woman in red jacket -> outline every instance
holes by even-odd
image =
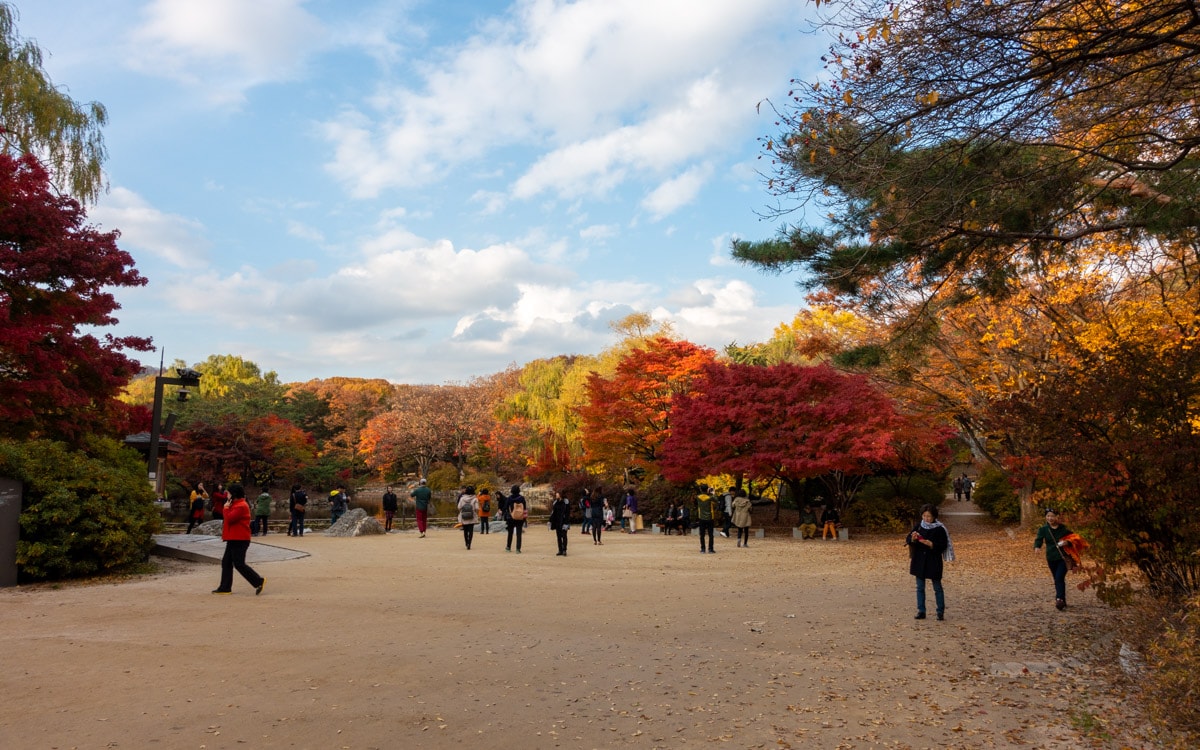
[[[222,539],[227,543],[221,564],[221,579],[218,588],[213,590],[213,594],[231,594],[234,568],[255,588],[256,595],[261,594],[266,580],[245,563],[245,559],[251,538],[250,526],[251,512],[245,498],[245,493],[242,485],[235,483],[228,487],[229,499],[224,503]]]

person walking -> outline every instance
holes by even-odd
[[[952,487],[956,502],[962,502],[963,486],[963,480],[962,476],[953,478]]]
[[[482,487],[478,494],[479,506],[480,534],[488,534],[490,531],[490,522],[492,507],[492,501],[490,491],[488,487]]]
[[[905,539],[910,551],[910,573],[916,578],[916,595],[917,611],[915,619],[926,619],[926,580],[932,582],[935,598],[937,620],[944,620],[945,598],[942,584],[943,562],[955,560],[953,546],[946,528],[937,518],[938,511],[936,506],[927,504],[921,508],[921,519]]]
[[[475,524],[479,516],[479,503],[473,485],[467,485],[459,499],[457,505],[458,512],[457,519],[463,530],[465,546],[467,550],[471,549]]]
[[[385,492],[382,498],[382,506],[385,517],[385,533],[390,533],[392,530],[393,522],[395,514],[398,509],[398,498],[390,485],[386,487]]]
[[[288,535],[302,537],[304,533],[304,521],[308,497],[300,484],[295,484],[292,488],[289,499],[289,507],[290,517]]]
[[[190,494],[189,513],[189,522],[186,533],[190,534],[193,527],[203,522],[204,511],[206,502],[209,500],[209,496],[204,487],[203,482],[199,482]]]
[[[570,503],[561,492],[556,492],[554,502],[551,509],[550,524],[551,529],[555,531],[558,549],[557,556],[566,556],[567,552],[570,512]]]
[[[972,479],[963,473],[961,478],[962,480],[963,500],[967,502],[971,502],[971,497],[974,483]]]
[[[416,488],[410,493],[410,497],[413,499],[417,526],[420,538],[424,538],[426,534],[429,510],[432,497],[432,492],[428,487],[426,478],[421,478]]]
[[[226,544],[221,563],[221,576],[219,586],[211,593],[225,595],[232,594],[233,572],[235,568],[255,590],[256,595],[261,594],[266,581],[244,561],[251,541],[250,522],[251,512],[245,498],[245,492],[240,484],[234,483],[229,486],[229,498],[224,504],[222,511],[223,524],[222,537]]]
[[[1073,533],[1069,528],[1060,522],[1060,517],[1055,509],[1051,508],[1045,511],[1045,523],[1039,528],[1034,544],[1035,551],[1045,546],[1045,557],[1054,582],[1055,592],[1055,607],[1060,611],[1066,609],[1066,576],[1069,568],[1068,559],[1063,550],[1067,545],[1065,538]]]
[[[520,493],[520,485],[512,485],[511,492],[506,504],[506,513],[507,539],[506,552],[512,551],[514,532],[516,539],[516,552],[520,555],[522,545],[523,529],[526,522],[528,511],[527,501]]]
[[[265,536],[267,533],[267,527],[272,508],[273,501],[267,487],[263,487],[260,495],[256,498],[255,511],[255,517],[260,535]]]
[[[714,525],[715,499],[710,495],[708,486],[702,486],[701,491],[697,498],[697,509],[698,531],[700,539],[700,554],[715,553],[714,538]]]
[[[213,520],[221,519],[223,516],[223,509],[226,502],[230,498],[230,494],[226,489],[224,483],[218,483],[217,490],[212,493],[211,498],[211,511]]]
[[[748,547],[750,527],[752,522],[751,511],[751,503],[744,489],[738,489],[733,502],[733,524],[737,529],[738,547]]]

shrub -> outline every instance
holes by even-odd
[[[929,476],[915,475],[902,479],[898,482],[879,477],[873,478],[866,481],[847,510],[844,521],[850,525],[863,526],[872,531],[891,533],[901,533],[907,530],[918,515],[918,510],[925,504],[940,505],[945,496],[939,482]]]
[[[462,485],[458,469],[454,466],[450,464],[439,464],[429,472],[427,479],[427,483],[431,490],[436,491],[446,491],[456,489]]]
[[[154,493],[147,481],[146,465],[139,455],[111,438],[92,438],[84,441],[82,450],[73,450],[62,443],[44,440],[22,442],[0,441],[0,474],[23,482],[24,488],[17,553],[18,577],[26,581],[80,577],[112,572],[144,562],[153,546],[152,535],[160,529],[161,519],[153,503]]]
[[[1020,504],[1018,494],[1004,473],[992,467],[986,467],[981,473],[972,491],[972,499],[979,508],[1003,523],[1014,523],[1020,521]]]
[[[1174,732],[1181,743],[1178,747],[1200,747],[1200,695],[1195,688],[1196,675],[1200,672],[1200,597],[1193,597],[1186,601],[1178,614],[1167,619],[1165,629],[1147,650],[1148,664],[1144,685],[1149,699],[1145,702],[1156,723]]]

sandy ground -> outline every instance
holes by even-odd
[[[458,531],[434,530],[423,540],[412,532],[351,539],[269,536],[267,542],[312,552],[309,558],[259,565],[268,582],[260,597],[238,576],[232,596],[212,596],[219,572],[216,566],[173,562],[160,574],[117,583],[0,589],[0,748],[608,748],[612,747],[865,748],[1121,747],[1140,720],[1134,701],[1121,702],[1109,658],[1118,645],[1106,636],[1111,611],[1089,596],[1072,591],[1070,609],[1058,614],[1044,560],[1028,549],[1031,540],[946,516],[960,558],[947,571],[948,619],[917,621],[905,550],[898,536],[819,543],[769,537],[743,549],[718,536],[716,555],[699,556],[697,537],[607,534],[601,547],[573,529],[567,558],[556,557],[553,534],[543,526],[528,531],[523,555],[504,552],[504,535],[478,535],[468,552]]]

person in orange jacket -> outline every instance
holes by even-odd
[[[234,568],[254,587],[256,595],[261,594],[266,580],[250,567],[245,561],[251,538],[250,524],[251,512],[245,497],[244,489],[241,484],[233,483],[228,488],[229,498],[224,504],[222,538],[227,544],[221,563],[221,577],[219,587],[213,590],[212,594],[231,594]]]

